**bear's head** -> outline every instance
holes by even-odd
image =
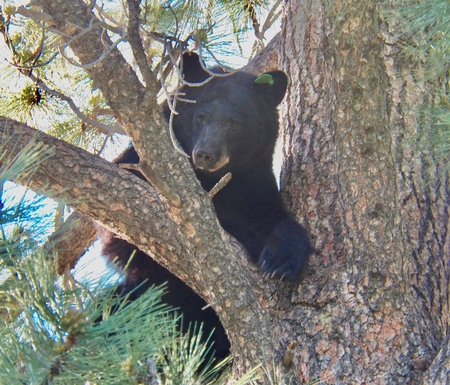
[[[205,71],[198,55],[192,53],[183,55],[183,68],[184,80],[193,84],[183,86],[180,91],[182,96],[177,105],[178,115],[174,116],[173,130],[180,144],[191,157],[191,161],[198,173],[203,173],[219,178],[229,171],[236,175],[255,171],[255,167],[271,167],[272,157],[278,132],[278,116],[277,107],[284,97],[287,86],[287,75],[281,71],[272,71],[259,76],[243,71],[238,71],[228,74],[218,68],[213,68],[214,76]]]

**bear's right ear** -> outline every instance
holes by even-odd
[[[202,82],[207,79],[210,75],[204,70],[200,62],[200,58],[198,54],[191,52],[187,52],[182,55],[182,71],[184,76],[184,80],[190,83],[198,83]]]
[[[270,101],[274,106],[278,106],[284,98],[288,83],[288,79],[286,74],[280,70],[275,70],[273,71],[267,72],[255,79],[255,83],[270,100]]]

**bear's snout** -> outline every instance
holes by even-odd
[[[218,149],[214,151],[213,149],[205,147],[206,146],[196,145],[194,148],[192,155],[193,164],[197,168],[207,172],[214,172],[220,169],[226,165],[229,161],[229,157],[226,151]]]
[[[211,167],[215,162],[215,160],[214,155],[205,151],[200,150],[194,153],[194,162],[196,166],[200,168],[207,169]]]

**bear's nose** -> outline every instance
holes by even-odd
[[[208,169],[214,165],[215,159],[214,161],[214,156],[206,151],[201,150],[194,152],[194,164],[198,167],[202,169]]]

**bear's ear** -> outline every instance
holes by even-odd
[[[184,80],[190,83],[199,83],[205,80],[210,76],[202,67],[200,60],[201,60],[198,54],[191,52],[187,52],[182,55],[182,71],[184,76]]]
[[[276,106],[278,106],[284,98],[288,83],[288,79],[286,74],[282,71],[278,70],[267,72],[258,77],[255,81],[257,85],[270,99],[271,103]]]

